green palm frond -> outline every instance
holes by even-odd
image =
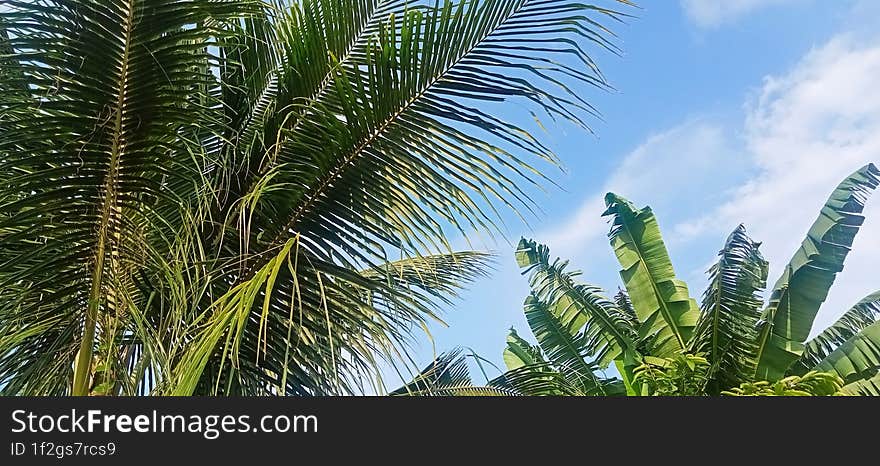
[[[525,396],[586,396],[582,389],[583,385],[573,384],[571,379],[547,363],[539,362],[522,366],[509,370],[489,383],[489,386],[496,387],[502,390],[507,390]],[[593,389],[591,393],[595,394],[597,390]],[[608,391],[603,388],[603,392]]]
[[[758,342],[758,359],[757,374],[758,379],[777,380],[801,357],[815,318],[846,258],[864,219],[862,215],[867,198],[880,183],[880,171],[873,164],[869,164],[851,175],[836,188],[822,209],[819,217],[807,233],[807,237],[784,270],[776,285],[770,298],[770,303],[763,313]]]
[[[475,385],[471,380],[465,357],[460,349],[457,349],[439,356],[436,360],[424,368],[421,373],[406,385],[390,393],[391,396],[512,396],[518,394],[513,390],[506,388],[492,385],[482,386]]]
[[[719,260],[709,271],[711,282],[703,297],[702,314],[689,348],[692,352],[705,354],[711,364],[710,377],[721,387],[732,387],[749,380],[754,371],[756,328],[763,303],[760,294],[766,286],[768,263],[759,251],[760,244],[753,241],[748,237],[744,226],[740,225],[729,237],[724,247],[719,253]]]
[[[617,53],[607,26],[626,17],[612,8],[559,0],[306,0],[296,2],[242,0],[39,0],[6,2],[0,17],[0,258],[0,387],[8,394],[332,394],[357,392],[361,380],[376,382],[377,367],[389,360],[404,360],[413,337],[464,284],[484,271],[485,256],[450,254],[449,233],[500,232],[501,208],[523,215],[538,209],[529,194],[548,180],[535,165],[555,166],[558,158],[515,117],[499,118],[496,106],[516,102],[539,118],[585,127],[596,111],[584,98],[583,88],[609,89],[591,54],[598,50]],[[630,2],[608,0],[609,6],[628,7]]]
[[[525,190],[542,177],[528,159],[555,162],[555,157],[526,128],[501,120],[480,108],[486,104],[520,100],[555,117],[583,124],[583,117],[594,113],[571,88],[577,83],[605,87],[585,49],[583,39],[599,39],[606,35],[591,15],[617,20],[620,16],[611,10],[566,2],[468,0],[459,2],[350,2],[350,10],[319,14],[328,2],[306,2],[273,20],[285,46],[280,61],[292,71],[288,78],[280,77],[272,122],[263,123],[264,145],[254,145],[241,181],[234,182],[246,194],[271,172],[275,184],[286,187],[265,193],[249,215],[246,232],[226,227],[220,234],[220,255],[245,254],[245,263],[230,271],[233,285],[246,282],[268,262],[291,235],[298,235],[307,261],[316,270],[312,281],[345,295],[353,278],[334,275],[353,269],[381,269],[391,255],[415,256],[448,249],[447,231],[493,230],[498,221],[498,204],[518,209],[535,209]],[[401,332],[377,342],[368,329],[360,348],[346,347],[359,374],[372,365],[366,348],[387,355],[407,337]],[[283,269],[272,310],[286,308],[291,298]],[[418,326],[425,312],[399,314],[388,327],[410,320]],[[333,44],[326,60],[311,56],[315,42]],[[268,346],[285,344],[287,332],[270,333]],[[576,73],[567,57],[574,54],[580,66]],[[255,318],[245,332],[257,334]],[[338,298],[339,305],[351,306],[352,300]],[[241,236],[247,236],[246,251],[241,249]],[[345,325],[360,328],[354,317]],[[360,288],[375,288],[376,283],[360,284]],[[593,43],[611,47],[604,38]],[[309,66],[305,84],[299,78]],[[359,320],[375,321],[366,314]]]
[[[439,254],[409,258],[387,263],[382,268],[362,270],[361,274],[364,278],[384,281],[394,289],[409,289],[431,298],[440,303],[452,304],[452,298],[457,297],[462,284],[473,282],[480,278],[484,278],[494,259],[490,254],[468,251],[445,254]]]
[[[190,344],[174,372],[187,379],[172,382],[176,394],[244,393],[265,383],[267,393],[313,394],[350,393],[358,390],[350,380],[377,370],[380,362],[373,357],[402,353],[408,348],[410,327],[425,328],[428,319],[438,319],[439,304],[450,301],[459,289],[484,274],[490,255],[467,252],[406,259],[357,273],[340,268],[315,270],[298,239],[293,240],[252,279],[239,285],[216,302],[197,323],[199,345]],[[349,377],[331,376],[340,366]],[[278,308],[279,296],[289,297],[282,308]],[[223,349],[219,355],[213,351],[219,346]]]
[[[34,368],[3,389],[7,392],[41,394],[87,394],[96,341],[114,335],[104,326],[126,312],[117,302],[121,294],[137,295],[132,278],[145,258],[140,245],[149,231],[167,221],[157,216],[156,203],[178,201],[180,196],[166,188],[172,180],[193,174],[187,154],[200,154],[202,126],[220,121],[212,106],[192,100],[193,91],[215,80],[205,65],[211,60],[205,48],[223,36],[222,24],[255,10],[254,3],[245,1],[173,2],[146,0],[69,2],[44,0],[32,2],[10,2],[3,13],[4,47],[15,51],[16,62],[5,60],[0,105],[3,110],[3,132],[0,143],[0,288],[18,287],[17,300],[2,303],[2,325],[15,325],[2,332],[33,332],[13,348],[0,348],[9,364],[0,368],[4,378],[26,367]],[[7,73],[15,73],[16,92],[10,92]],[[68,371],[78,353],[72,388]]]
[[[471,227],[488,228],[496,221],[493,198],[505,204],[533,207],[521,185],[537,175],[524,157],[533,156],[553,161],[555,157],[523,128],[497,119],[479,109],[487,101],[526,100],[557,116],[566,115],[579,122],[578,110],[590,111],[561,79],[602,86],[578,38],[595,25],[585,12],[615,18],[613,11],[585,5],[572,7],[568,1],[443,1],[437,8],[414,3],[393,2],[384,9],[383,21],[368,42],[357,41],[363,52],[329,67],[333,72],[319,97],[290,105],[291,112],[307,112],[308,118],[283,117],[299,125],[278,128],[271,156],[281,168],[279,180],[292,188],[269,196],[266,205],[292,207],[286,211],[275,208],[254,217],[256,235],[263,234],[259,249],[268,250],[281,246],[291,230],[314,236],[315,248],[346,248],[361,261],[384,256],[386,247],[414,249],[444,247],[444,223],[462,231]],[[585,70],[570,76],[560,57],[574,54]],[[309,22],[305,14],[292,13],[298,22]],[[360,186],[371,186],[367,193]]]

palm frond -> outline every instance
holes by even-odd
[[[265,190],[247,213],[246,229],[224,220],[224,227],[210,227],[219,257],[243,257],[223,272],[231,278],[213,294],[221,295],[257,275],[291,237],[298,236],[301,254],[306,254],[316,276],[299,285],[339,287],[338,296],[350,295],[349,279],[335,276],[348,270],[382,269],[392,256],[421,256],[449,250],[447,231],[497,231],[500,206],[533,211],[527,190],[537,186],[543,175],[531,167],[531,159],[555,163],[557,158],[522,126],[494,117],[486,106],[517,100],[548,115],[581,125],[594,111],[574,89],[578,84],[607,88],[586,50],[588,43],[614,51],[600,18],[617,21],[622,15],[604,8],[561,1],[530,1],[466,0],[439,2],[347,2],[350,8],[337,11],[331,2],[306,1],[268,20],[280,42],[276,61],[289,70],[277,79],[278,90],[269,92],[271,102],[241,109],[236,115],[266,114],[259,107],[274,108],[270,117],[260,120],[258,143],[247,146],[242,178],[224,198],[256,192],[269,175],[280,189]],[[389,342],[403,340],[406,332],[397,332],[390,338],[360,334],[367,342],[342,343],[360,373],[370,371],[366,349],[394,354]],[[288,309],[292,290],[282,269],[269,314]],[[418,326],[424,313],[406,312],[380,326]],[[330,315],[352,313],[334,306],[353,306],[354,299],[341,298],[329,303]],[[316,56],[317,44],[329,44],[327,57]],[[287,333],[270,333],[268,338],[286,341]],[[378,286],[370,281],[356,286],[367,291]],[[247,334],[258,334],[256,320],[248,326]],[[346,326],[358,328],[353,317]],[[398,306],[387,299],[381,306]]]
[[[445,223],[459,231],[490,228],[496,221],[493,198],[505,205],[531,206],[522,184],[530,184],[538,172],[531,169],[524,156],[556,160],[527,130],[491,116],[478,108],[484,100],[501,101],[520,99],[539,102],[565,115],[578,105],[571,91],[556,96],[554,89],[566,89],[551,77],[563,70],[550,58],[581,50],[580,41],[569,44],[546,28],[533,26],[545,18],[548,26],[571,23],[571,34],[579,38],[583,28],[594,27],[585,12],[615,18],[612,11],[557,1],[527,1],[467,0],[459,2],[446,1],[437,7],[412,8],[387,18],[355,66],[337,66],[327,98],[309,104],[309,115],[296,130],[281,130],[282,142],[276,144],[277,163],[281,166],[282,182],[296,188],[275,194],[266,205],[291,207],[287,212],[273,208],[255,220],[257,231],[265,231],[260,249],[276,249],[293,230],[310,238],[318,249],[340,249],[360,260],[383,260],[385,247],[415,250],[445,248]],[[593,85],[601,82],[586,75],[571,79]],[[586,69],[591,70],[586,54],[577,53]],[[548,44],[545,52],[524,45]],[[520,78],[521,73],[533,74],[533,80]],[[534,65],[548,59],[545,70]],[[558,51],[548,45],[567,44]]]
[[[99,340],[114,337],[105,327],[126,311],[117,307],[118,296],[137,294],[131,278],[145,258],[140,246],[148,228],[164,223],[153,206],[164,199],[180,200],[168,187],[170,180],[193,175],[186,153],[200,153],[201,125],[219,121],[211,106],[192,100],[193,90],[214,80],[205,64],[211,60],[206,47],[222,35],[222,24],[256,10],[254,1],[187,1],[131,0],[115,2],[44,0],[32,2],[4,2],[4,48],[13,50],[16,60],[3,60],[4,82],[0,94],[4,130],[0,140],[0,288],[17,287],[19,299],[3,303],[4,325],[3,333],[33,330],[32,337],[18,342],[9,364],[0,368],[0,379],[16,374],[16,383],[5,387],[6,392],[53,394],[84,394],[89,391],[92,356]],[[78,354],[72,387],[69,381],[69,368]],[[22,367],[41,368],[39,372],[20,373]],[[11,82],[18,88],[13,92],[6,89]]]
[[[305,0],[297,2],[236,0],[38,0],[5,2],[0,17],[0,259],[0,383],[4,394],[169,393],[218,394],[331,394],[356,392],[362,380],[376,381],[377,367],[388,359],[405,360],[413,336],[464,283],[482,273],[483,255],[450,255],[449,232],[501,232],[501,208],[523,215],[538,209],[529,194],[549,181],[534,164],[553,166],[559,161],[516,117],[498,118],[496,105],[519,102],[536,116],[585,127],[596,111],[583,96],[583,87],[608,88],[591,55],[596,49],[616,54],[608,24],[626,17],[610,8],[559,0]],[[607,1],[622,8],[630,2]]]
[[[252,387],[261,387],[264,392],[301,395],[351,393],[358,390],[351,382],[377,370],[380,358],[390,359],[407,351],[411,329],[425,327],[428,319],[438,319],[439,305],[455,296],[456,291],[484,273],[490,255],[470,252],[406,259],[388,264],[383,268],[354,272],[315,263],[303,249],[298,238],[290,243],[252,279],[239,285],[218,300],[198,323],[196,340],[189,344],[174,372],[184,378],[170,384],[178,394],[207,393],[249,393]],[[285,297],[284,308],[279,307],[279,297]]]
[[[582,385],[574,384],[570,379],[547,363],[543,362],[539,362],[511,369],[490,382],[489,386],[496,387],[503,390],[508,390],[523,396],[584,396]]]
[[[406,385],[390,393],[391,396],[509,396],[516,395],[515,391],[498,386],[478,386],[473,383],[469,374],[466,358],[459,348],[448,353],[441,355],[432,363],[425,367],[419,375]]]

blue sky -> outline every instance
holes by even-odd
[[[508,328],[516,327],[522,336],[530,334],[521,309],[529,287],[515,267],[512,251],[521,234],[549,244],[553,255],[571,259],[574,266],[584,271],[583,279],[615,291],[618,285],[617,265],[605,236],[608,226],[602,218],[602,196],[610,189],[631,199],[640,206],[650,204],[658,216],[678,275],[689,283],[693,297],[703,294],[705,273],[727,235],[740,223],[745,223],[771,263],[771,284],[802,240],[829,193],[840,180],[869,161],[880,162],[880,33],[880,3],[873,0],[644,0],[636,18],[616,28],[624,56],[598,55],[601,68],[617,92],[589,91],[589,99],[602,111],[603,121],[592,121],[596,136],[568,127],[549,127],[544,137],[566,164],[568,172],[555,178],[565,190],[552,189],[536,198],[546,211],[528,227],[511,214],[507,220],[511,244],[501,241],[485,245],[499,254],[497,270],[490,278],[475,283],[445,315],[448,326],[432,326],[433,343],[423,339],[416,354],[421,366],[432,360],[434,353],[467,346],[499,366]],[[868,206],[868,219],[847,264],[818,319],[816,328],[823,328],[862,297],[880,288],[875,266],[880,260],[880,197]]]

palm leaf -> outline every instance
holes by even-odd
[[[880,171],[872,163],[851,175],[836,188],[822,209],[819,217],[810,229],[805,240],[785,269],[775,286],[768,306],[763,313],[758,342],[758,354],[757,379],[776,380],[784,375],[788,368],[801,357],[815,318],[837,275],[842,269],[855,237],[864,220],[862,213],[868,196],[880,183]]]
[[[466,357],[461,354],[461,350],[454,350],[438,357],[435,361],[424,368],[421,373],[406,385],[390,393],[391,396],[509,396],[517,394],[513,390],[492,386],[477,386],[472,382],[466,362]]]
[[[502,390],[507,390],[523,396],[584,396],[581,385],[575,384],[562,373],[553,368],[550,364],[539,362],[509,370],[489,383],[489,386],[496,387]]]
[[[604,215],[612,216],[613,222],[609,237],[616,255],[622,267],[621,276],[641,325],[638,330],[639,339],[645,341],[650,353],[658,357],[670,356],[685,348],[690,340],[699,317],[699,309],[696,303],[689,295],[687,285],[676,278],[669,256],[664,244],[656,218],[650,208],[636,209],[629,201],[609,192],[605,200],[608,208]]]
[[[246,392],[265,383],[269,393],[306,394],[350,393],[356,390],[351,381],[376,369],[379,363],[372,355],[394,355],[406,350],[408,330],[413,324],[424,328],[427,319],[438,319],[439,303],[450,302],[456,291],[484,273],[490,255],[468,252],[406,259],[356,273],[340,269],[318,269],[298,241],[293,241],[251,280],[243,283],[218,300],[197,328],[197,344],[190,344],[174,371],[183,378],[171,384],[177,394]],[[340,367],[351,377],[326,377]],[[286,309],[277,308],[279,296],[287,297]],[[357,354],[344,354],[346,347]],[[284,344],[270,344],[274,340]]]
[[[188,158],[170,155],[201,152],[196,136],[201,125],[219,121],[212,107],[192,100],[193,90],[212,81],[206,47],[223,35],[222,24],[256,10],[254,1],[212,1],[170,2],[155,0],[102,1],[84,0],[72,7],[66,0],[45,0],[38,2],[8,2],[2,14],[5,48],[14,50],[18,62],[3,61],[4,89],[12,72],[18,92],[0,92],[0,105],[4,110],[3,134],[0,138],[0,255],[0,289],[18,282],[20,298],[1,311],[4,322],[18,322],[2,332],[43,329],[30,338],[18,342],[8,366],[0,367],[0,380],[27,366],[41,370],[22,374],[21,379],[4,390],[37,394],[85,394],[89,392],[94,349],[99,345],[115,351],[116,323],[127,311],[118,307],[120,296],[137,294],[132,277],[145,259],[140,247],[147,229],[165,222],[153,207],[164,199],[176,203],[180,198],[167,189],[173,180],[193,175]],[[68,382],[69,369],[78,353],[73,383]],[[29,98],[20,96],[25,88]]]
[[[556,42],[546,29],[523,27],[543,18],[587,26],[586,7],[569,8],[569,2],[491,1],[444,2],[437,8],[411,9],[389,17],[362,54],[355,57],[356,66],[338,66],[326,98],[309,104],[309,115],[296,131],[281,130],[283,141],[275,146],[282,182],[297,189],[276,193],[266,205],[292,207],[287,213],[273,209],[254,219],[257,231],[264,232],[260,249],[272,250],[282,244],[292,230],[308,235],[319,249],[344,248],[351,255],[354,240],[362,260],[385,255],[384,247],[415,249],[444,246],[443,222],[459,230],[469,227],[486,228],[493,224],[491,198],[524,206],[531,204],[517,179],[528,180],[535,174],[513,151],[550,160],[554,157],[522,128],[500,121],[465,102],[480,103],[485,96],[494,100],[535,99],[564,114],[576,102],[547,92],[552,88],[560,89],[549,76],[563,69],[555,66],[546,74],[533,66],[532,52],[519,43]],[[513,77],[520,72],[536,73],[539,79],[527,81]],[[486,139],[462,132],[462,124],[477,132],[486,132]],[[500,36],[511,48],[498,58]],[[599,83],[585,75],[579,82]],[[599,14],[610,15],[609,10],[591,9]],[[470,83],[478,74],[481,81]]]
[[[521,101],[555,118],[564,118],[579,124],[594,111],[572,87],[579,84],[606,87],[584,45],[590,43],[614,51],[598,18],[618,19],[620,15],[609,9],[560,1],[530,1],[469,0],[440,2],[348,2],[350,9],[337,11],[327,2],[307,1],[270,20],[281,43],[277,60],[292,71],[277,79],[279,91],[267,107],[277,111],[261,123],[262,143],[253,144],[237,188],[219,198],[255,195],[268,177],[281,189],[264,190],[237,229],[227,214],[224,227],[210,227],[217,256],[243,257],[223,271],[230,279],[211,294],[220,296],[257,275],[293,235],[297,235],[315,276],[298,280],[300,288],[322,284],[325,290],[311,290],[315,323],[330,321],[322,333],[337,325],[332,316],[343,316],[342,329],[357,329],[358,338],[325,347],[343,347],[352,360],[344,372],[363,374],[374,364],[372,350],[386,357],[397,353],[409,333],[386,329],[419,327],[424,311],[402,313],[374,328],[375,312],[353,312],[350,281],[368,295],[377,284],[351,276],[346,270],[381,269],[391,256],[422,256],[448,250],[447,231],[497,231],[498,207],[535,210],[526,190],[537,185],[542,175],[529,164],[535,159],[555,163],[555,156],[523,127],[493,116],[482,108],[487,102]],[[282,269],[269,317],[284,322],[293,293],[287,273]],[[285,346],[288,332],[269,330],[264,346]],[[245,329],[245,343],[259,335],[259,319],[252,319]],[[281,358],[260,362],[274,374],[285,373]],[[395,294],[383,291],[385,308],[397,307]],[[322,44],[332,44],[326,58],[315,56]],[[327,313],[321,295],[329,292],[340,296],[326,303]],[[252,368],[246,376],[261,378],[266,371]],[[261,352],[253,347],[247,351],[253,360]],[[568,56],[575,56],[578,68],[571,67]],[[243,106],[242,115],[254,113]],[[374,333],[391,332],[390,338]]]
[[[556,164],[556,157],[523,126],[496,116],[493,105],[518,101],[540,116],[581,125],[596,112],[582,97],[585,85],[608,89],[587,48],[617,52],[604,21],[617,21],[624,16],[610,9],[560,0],[470,0],[437,2],[417,0],[306,0],[294,3],[241,0],[101,0],[8,2],[0,17],[0,125],[0,336],[0,385],[7,394],[82,394],[117,377],[112,393],[332,394],[357,392],[361,380],[375,381],[378,366],[388,360],[404,360],[413,335],[453,295],[457,278],[473,277],[469,258],[455,271],[451,262],[421,263],[416,259],[449,252],[448,232],[499,231],[500,207],[524,213],[538,209],[528,194],[546,178],[532,163]],[[78,358],[74,385],[69,371]],[[387,265],[399,256],[409,264]]]
[[[377,269],[362,270],[360,274],[365,278],[383,281],[391,287],[397,289],[410,289],[434,298],[435,302],[448,304],[452,304],[452,299],[457,297],[462,285],[486,277],[493,258],[490,254],[472,251],[465,251],[454,253],[415,257],[387,263]]]

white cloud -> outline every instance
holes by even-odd
[[[586,200],[570,220],[535,236],[550,245],[555,255],[575,259],[576,264],[588,251],[591,255],[595,250],[585,251],[586,247],[600,245],[607,247],[602,241],[594,241],[606,234],[608,225],[601,215],[605,209],[604,196],[606,192],[614,192],[630,199],[639,206],[649,202],[664,224],[671,225],[682,218],[675,218],[675,213],[688,212],[687,207],[703,201],[708,191],[719,203],[723,198],[716,188],[721,184],[732,184],[731,176],[739,176],[745,167],[730,147],[720,126],[704,121],[691,121],[665,132],[652,136],[643,144],[626,156],[609,177],[605,185]]]
[[[746,224],[752,237],[763,242],[762,250],[771,263],[771,285],[799,245],[833,188],[853,171],[870,162],[880,163],[880,94],[876,87],[876,77],[880,75],[880,40],[864,41],[844,34],[811,51],[787,74],[767,78],[745,105],[745,120],[741,127],[728,128],[702,121],[690,122],[652,137],[628,155],[612,174],[603,189],[587,198],[571,221],[536,236],[548,241],[555,255],[572,259],[577,267],[585,267],[591,280],[607,269],[617,270],[603,237],[609,227],[599,216],[604,208],[602,197],[606,191],[615,191],[642,205],[649,203],[657,213],[679,274],[691,284],[691,293],[698,294],[703,288],[706,266],[729,233],[740,223]],[[865,223],[817,321],[815,329],[823,329],[863,296],[880,289],[876,265],[880,260],[880,191],[868,204]]]
[[[870,162],[880,162],[880,95],[876,88],[876,77],[880,75],[880,42],[860,42],[849,36],[839,36],[821,47],[813,50],[786,76],[766,78],[762,88],[749,104],[744,131],[750,156],[759,173],[737,188],[734,195],[712,213],[681,224],[675,229],[695,237],[705,233],[717,234],[728,231],[739,222],[745,223],[754,239],[764,242],[763,251],[772,264],[771,273],[772,280],[795,251],[833,188],[850,173]],[[867,220],[855,243],[844,272],[840,274],[815,328],[823,328],[861,297],[880,288],[875,267],[880,258],[880,192],[866,209]]]
[[[803,0],[681,0],[681,5],[687,16],[699,26],[704,28],[715,27],[732,21],[762,8],[798,2]]]

